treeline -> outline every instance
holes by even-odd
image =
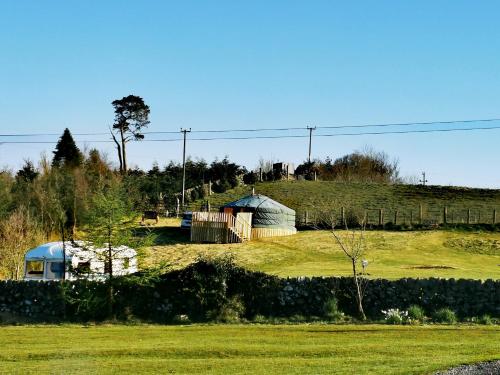
[[[89,228],[99,221],[96,212],[100,215],[107,215],[118,223],[127,223],[138,213],[147,209],[175,211],[181,193],[183,168],[180,164],[171,162],[162,169],[157,164],[147,171],[136,168],[124,173],[123,168],[117,169],[95,148],[84,154],[77,146],[69,130],[66,129],[59,140],[51,158],[43,156],[36,166],[30,159],[16,172],[5,170],[0,171],[0,277],[16,279],[22,277],[24,257],[26,250],[48,240],[61,240],[64,235],[66,240],[81,239],[83,233],[89,233],[97,228]],[[247,170],[225,158],[209,164],[203,160],[187,160],[186,165],[186,186],[188,190],[187,201],[203,197],[206,193],[206,186],[210,181],[213,192],[222,192],[239,184]],[[103,212],[102,207],[111,204],[115,206],[114,213]],[[116,212],[121,212],[122,218],[116,218]]]
[[[333,160],[328,157],[324,160],[317,159],[312,161],[307,161],[299,165],[295,171],[295,176],[302,176],[308,180],[319,179],[325,181],[364,182],[387,183],[394,183],[401,182],[397,160],[391,160],[385,152],[379,152],[372,149],[367,149],[355,152]]]

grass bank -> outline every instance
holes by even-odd
[[[369,216],[369,222],[373,224],[378,222],[378,209],[384,209],[384,222],[394,221],[394,213],[398,209],[398,220],[399,224],[410,221],[411,215],[415,224],[418,220],[420,204],[422,205],[424,220],[430,222],[442,221],[444,206],[448,208],[448,222],[466,223],[468,214],[467,210],[470,209],[470,222],[492,223],[493,209],[498,211],[498,221],[500,221],[500,190],[446,186],[394,185],[369,183],[318,181],[278,181],[273,182],[260,183],[255,186],[256,193],[267,195],[297,211],[298,218],[302,218],[306,210],[311,218],[315,212],[323,210],[344,207],[359,210],[363,214],[366,209]],[[251,193],[252,186],[241,186],[221,194],[214,194],[207,198],[210,202],[212,207],[216,208]],[[189,206],[194,210],[199,210],[202,201],[196,201]]]
[[[39,326],[2,327],[0,338],[0,372],[26,374],[62,373],[103,374],[127,373],[224,374],[353,374],[424,374],[465,363],[472,363],[500,358],[498,347],[500,336],[500,327],[458,326],[383,326],[377,325],[343,326],[317,325],[253,325],[133,326]]]
[[[467,232],[450,230],[405,232],[369,231],[366,234],[368,248],[367,257],[370,263],[368,269],[370,277],[393,279],[408,277],[417,277],[421,278],[436,277],[451,278],[500,279],[500,233],[484,232]],[[351,275],[350,264],[334,241],[329,231],[301,231],[294,236],[269,238],[247,242],[242,244],[195,244],[189,242],[188,234],[180,231],[178,220],[163,220],[153,230],[158,236],[156,245],[146,250],[142,263],[147,266],[165,262],[176,267],[186,266],[200,256],[220,256],[228,253],[234,256],[236,263],[250,269],[283,276],[332,276]]]

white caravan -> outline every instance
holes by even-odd
[[[81,278],[104,279],[108,271],[108,265],[106,260],[108,248],[103,248],[95,249],[81,241],[73,242],[65,242],[66,265],[66,272],[65,279],[70,280]],[[52,242],[41,245],[27,252],[25,256],[25,269],[24,280],[59,280],[63,279],[63,242]],[[112,248],[112,271],[114,276],[120,276],[132,273],[137,272],[137,253],[135,250],[125,246]]]

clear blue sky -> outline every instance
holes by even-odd
[[[500,4],[496,1],[375,1],[353,2],[315,1],[72,1],[4,0],[0,7],[0,133],[52,132],[59,133],[67,126],[73,132],[105,131],[113,120],[112,100],[131,94],[141,95],[151,107],[151,130],[177,131],[181,126],[195,130],[216,129],[323,126],[343,124],[385,123],[500,117]],[[474,132],[322,138],[313,140],[313,156],[335,158],[369,144],[398,158],[403,175],[416,175],[425,169],[430,183],[500,187],[498,140],[500,129]],[[307,139],[192,142],[188,143],[188,155],[210,159],[226,156],[250,168],[255,167],[260,157],[299,163],[307,157]],[[147,168],[156,160],[161,166],[171,159],[181,160],[182,143],[134,143],[129,146],[130,163]],[[52,145],[4,145],[0,146],[0,165],[18,168],[26,157],[36,161],[42,151],[53,151]],[[110,158],[116,160],[112,145],[86,143],[107,151]],[[78,142],[99,137],[77,137]]]

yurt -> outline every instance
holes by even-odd
[[[108,264],[107,260],[108,252],[108,248],[101,248],[95,249],[81,241],[71,242],[64,242],[64,247],[62,242],[52,242],[41,245],[27,252],[25,256],[25,269],[24,280],[62,280],[65,272],[65,279],[70,280],[80,278],[102,279],[106,277]],[[125,246],[121,246],[112,248],[112,267],[113,275],[119,276],[137,272],[137,253],[135,250]],[[63,267],[64,259],[66,260],[66,267]],[[65,251],[63,254],[63,247]]]
[[[191,230],[191,241],[198,242],[233,243],[246,241],[265,237],[284,236],[296,234],[295,221],[295,211],[274,200],[264,195],[253,194],[227,204],[220,208],[220,212],[193,212]]]
[[[252,238],[257,238],[290,235],[296,233],[295,222],[295,211],[276,201],[264,195],[256,194],[252,194],[227,204],[221,208],[221,212],[230,213],[236,217],[239,212],[252,213],[251,219],[252,231]]]

